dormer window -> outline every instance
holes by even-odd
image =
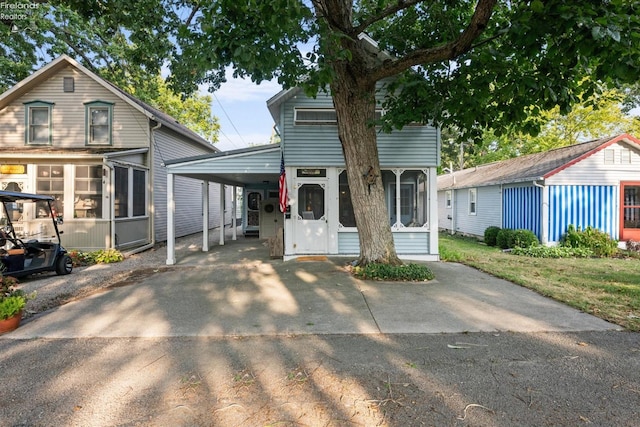
[[[29,145],[52,145],[52,113],[53,103],[41,101],[32,101],[25,104],[25,142]]]
[[[86,145],[112,145],[112,139],[113,103],[102,101],[95,101],[93,102],[85,103],[86,113]]]

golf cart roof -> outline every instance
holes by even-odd
[[[51,196],[26,193],[18,192],[4,191],[0,191],[0,202],[4,203],[5,202],[28,201],[52,201],[55,199]]]

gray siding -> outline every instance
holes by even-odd
[[[148,120],[143,114],[84,74],[69,66],[12,103],[0,112],[0,140],[3,148],[25,148],[25,108],[24,103],[37,100],[54,103],[52,110],[52,146],[63,148],[80,148],[85,147],[85,107],[84,103],[99,100],[114,103],[113,112],[113,148],[138,148],[148,146]],[[63,92],[63,77],[73,77],[75,82],[75,92]]]
[[[321,93],[314,99],[306,96],[301,91],[297,95],[283,104],[281,131],[282,138],[285,143],[285,161],[288,166],[344,166],[344,160],[340,143],[338,139],[337,129],[336,125],[294,125],[294,107],[313,108],[333,108],[332,100],[327,94]],[[436,166],[438,159],[438,136],[437,129],[429,126],[408,126],[400,131],[395,131],[389,134],[378,133],[378,144],[381,167],[420,167]]]
[[[429,233],[421,232],[394,232],[393,235],[396,251],[400,256],[405,255],[426,255],[430,254],[429,249]],[[356,255],[360,253],[358,233],[354,232],[342,232],[338,233],[338,252],[343,255]]]
[[[155,239],[157,241],[165,241],[167,236],[167,170],[163,163],[168,160],[211,153],[203,147],[189,141],[172,131],[162,127],[154,132],[154,138],[155,142],[152,147],[153,169],[151,180],[153,190],[152,203]],[[202,181],[177,176],[174,182],[175,190],[176,218],[175,216],[176,237],[184,236],[202,231]],[[211,184],[209,198],[209,224],[211,228],[218,226],[220,221],[219,196],[219,184]],[[226,197],[226,205],[230,206],[231,202],[230,197]],[[225,209],[230,213],[231,209]]]
[[[476,215],[469,214],[469,189],[459,189],[455,191],[455,231],[460,233],[478,236],[484,236],[484,230],[490,226],[496,226],[501,227],[501,218],[502,204],[500,186],[477,187],[477,198]]]

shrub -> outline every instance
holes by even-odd
[[[431,280],[435,277],[432,271],[427,267],[423,265],[413,263],[400,265],[394,265],[378,263],[370,263],[362,267],[358,266],[354,267],[353,272],[355,276],[364,279],[380,280],[399,281],[426,281]]]
[[[512,254],[517,255],[540,258],[587,258],[593,256],[593,252],[589,249],[583,248],[574,248],[557,246],[553,247],[539,246],[531,246],[526,248],[520,247],[513,248]]]
[[[499,230],[496,237],[496,244],[499,248],[504,249],[508,249],[512,247],[513,241],[513,236],[514,230],[506,228]]]
[[[532,231],[524,229],[518,229],[513,232],[512,237],[512,243],[511,247],[516,248],[527,248],[531,246],[539,246],[539,241],[536,235]]]
[[[632,252],[636,252],[640,253],[640,241],[638,241],[628,240],[626,243],[626,250]]]
[[[617,241],[613,240],[608,234],[601,231],[590,226],[583,230],[570,224],[565,234],[561,237],[560,245],[565,247],[590,249],[596,257],[610,257],[618,252]]]
[[[109,249],[107,250],[99,250],[94,253],[93,257],[96,263],[111,263],[120,262],[124,260],[124,256],[120,251],[113,249]]]
[[[489,246],[496,246],[497,242],[497,236],[501,228],[496,226],[491,226],[484,230],[484,242]]]

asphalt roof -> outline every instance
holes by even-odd
[[[640,145],[640,140],[628,134],[623,134],[613,137],[609,137],[568,146],[551,150],[544,152],[526,155],[506,160],[486,164],[438,176],[438,190],[485,186],[539,180],[545,179],[577,162],[614,143],[622,140]]]

